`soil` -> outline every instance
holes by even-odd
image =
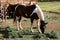
[[[48,32],[52,31],[55,31],[60,32],[60,21],[55,22],[51,21],[48,21],[48,25],[47,23],[45,31],[50,31]],[[52,13],[44,12],[44,16],[53,17],[55,17],[60,18],[60,14],[54,13]],[[30,21],[22,21],[22,27],[25,28],[30,27],[30,23],[31,25]],[[12,25],[13,21],[14,20],[10,19],[8,21],[7,19],[7,24],[8,24]],[[35,26],[36,28],[37,25],[35,20],[33,26]],[[60,39],[54,39],[56,40],[60,40]],[[53,40],[52,38],[51,40]]]

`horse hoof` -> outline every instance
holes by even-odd
[[[38,33],[43,33],[40,31],[38,31]]]
[[[23,30],[23,28],[19,28],[22,30]]]
[[[17,31],[21,30],[19,29],[18,27]]]
[[[32,33],[35,31],[31,30]]]

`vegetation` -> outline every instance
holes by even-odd
[[[29,28],[23,30],[17,31],[16,29],[12,28],[10,27],[12,26],[7,26],[6,29],[5,27],[3,31],[3,29],[1,30],[0,31],[3,35],[4,38],[11,39],[13,38],[15,40],[17,39],[20,40],[20,39],[23,40],[21,39],[26,40],[24,39],[28,40],[27,38],[31,38],[29,40],[31,39],[32,40],[43,40],[56,39],[60,37],[58,36],[60,36],[57,32],[53,31],[43,34],[37,32],[36,34],[36,32],[32,33],[30,32]]]
[[[60,2],[39,2],[38,4],[42,9],[44,11],[55,12],[60,13]]]
[[[60,36],[58,32],[52,31],[48,33],[42,34],[41,33],[31,33],[28,29],[24,29],[24,30],[18,31],[15,29],[14,28],[11,28],[11,26],[7,26],[4,31],[3,33],[3,36],[5,38],[11,39],[14,38],[14,40],[17,40],[17,39],[19,40],[22,39],[25,40],[25,39],[28,40],[27,38],[31,38],[32,40],[49,40],[49,39],[56,39],[59,38],[59,36]],[[30,39],[29,40],[30,40]]]

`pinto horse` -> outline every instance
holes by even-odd
[[[14,15],[15,7],[19,4],[11,5],[13,4],[9,4],[9,7],[8,5],[6,12],[7,10],[7,16],[10,16],[8,17],[13,18],[13,13]]]
[[[4,19],[6,23],[6,11],[8,4],[7,0],[1,0],[0,5],[0,11],[1,9],[0,13],[2,17],[2,21],[4,22]]]
[[[18,4],[14,5],[12,5],[8,6],[8,15],[9,13],[9,12],[13,14],[10,15],[13,15],[14,21],[15,22],[17,23],[16,26],[18,30],[23,29],[21,25],[21,19],[22,17],[29,18],[30,18],[31,24],[31,32],[33,32],[32,27],[34,19],[35,20],[37,20],[37,25],[39,33],[40,32],[44,33],[45,27],[45,25],[48,23],[45,23],[44,18],[43,12],[42,11],[38,5],[36,4],[31,5],[29,6]],[[40,30],[41,28],[41,31]]]

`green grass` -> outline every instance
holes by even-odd
[[[47,21],[58,22],[60,21],[60,18],[58,17],[51,17],[45,16],[45,21]]]
[[[29,40],[27,39],[32,40],[47,40],[52,39],[56,39],[60,38],[60,34],[58,32],[52,31],[48,33],[43,34],[39,33],[31,33],[29,29],[28,31],[29,28],[23,29],[25,30],[18,31],[14,29],[9,26],[8,25],[5,29],[4,34],[3,32],[3,36],[9,40]],[[10,30],[11,30],[11,31],[10,32]],[[14,30],[15,30],[15,31],[14,32]]]
[[[39,2],[38,4],[41,8],[42,10],[47,11],[57,12],[60,13],[60,2]]]

